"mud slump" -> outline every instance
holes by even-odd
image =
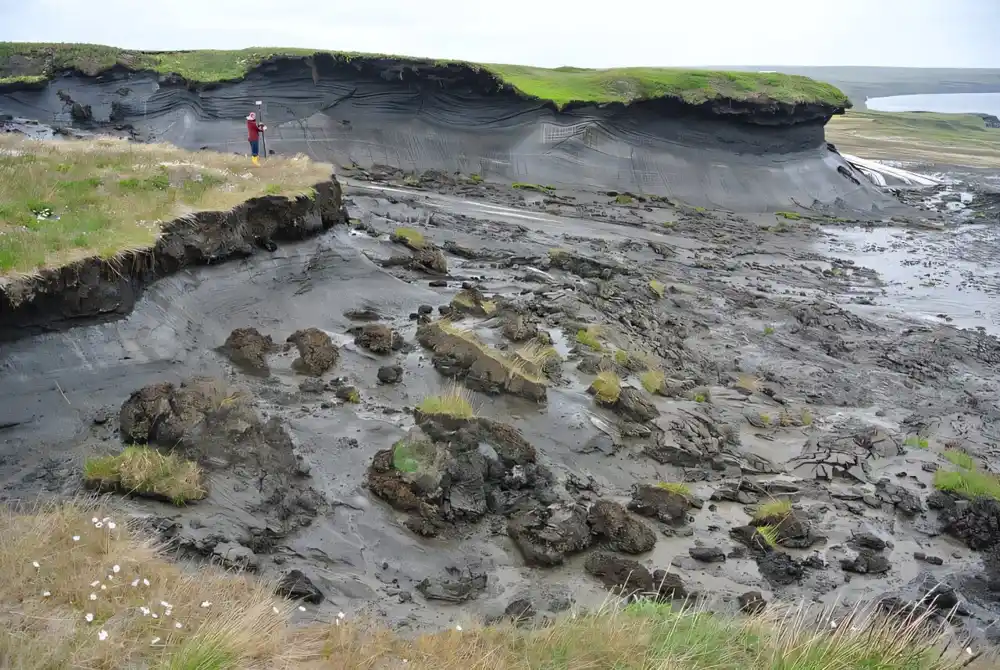
[[[350,226],[224,265],[187,268],[152,285],[124,319],[4,343],[0,355],[3,495],[10,500],[78,493],[83,459],[135,443],[180,450],[206,470],[208,497],[183,508],[135,497],[121,503],[189,555],[239,565],[282,579],[283,592],[322,603],[301,616],[327,618],[338,610],[370,613],[399,628],[420,628],[501,617],[537,617],[602,602],[609,593],[651,592],[663,599],[698,597],[717,607],[756,610],[772,599],[807,599],[847,607],[880,597],[893,612],[934,591],[933,607],[965,635],[992,637],[1000,602],[1000,516],[996,502],[968,502],[933,489],[936,469],[954,470],[945,450],[965,451],[981,472],[998,467],[1000,344],[990,333],[908,318],[879,294],[886,270],[830,255],[822,229],[841,231],[849,224],[813,212],[799,219],[696,208],[663,200],[630,201],[598,192],[530,193],[482,184],[428,180],[417,190],[398,183],[346,182]]]

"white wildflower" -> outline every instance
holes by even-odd
[[[971,647],[967,647],[966,650],[965,650],[968,655],[972,655],[973,653],[973,651]]]
[[[110,521],[110,517],[104,517],[101,521],[105,523],[106,523]]]
[[[38,561],[37,560],[32,562],[33,567],[37,568],[36,569],[40,568],[40,565]]]
[[[85,619],[88,623],[93,622],[94,618],[94,614],[92,613],[86,613],[85,615]]]
[[[149,608],[144,606],[140,606],[140,611],[142,612],[143,616],[149,616],[151,612]]]
[[[161,639],[160,637],[154,637],[151,641],[151,646],[159,643]]]
[[[150,614],[153,619],[158,619],[159,617],[159,615],[157,613],[154,612]]]
[[[103,584],[100,587],[100,588],[102,591],[107,590],[107,586]]]
[[[164,615],[168,617],[172,615],[172,609],[169,608],[165,610]]]
[[[99,522],[99,520],[97,517],[93,517],[91,521],[95,524]]]
[[[149,580],[144,578],[142,581],[145,587],[146,586],[150,586],[150,584]]]
[[[97,597],[96,593],[91,593],[93,594],[90,594],[89,598],[91,601],[95,601],[97,598]]]
[[[298,608],[299,611],[301,612],[305,612],[306,610],[306,608],[305,607],[300,605]]]
[[[273,606],[272,609],[275,614],[277,614],[279,613],[279,609],[275,606]]]
[[[200,606],[203,608],[207,608],[211,606],[212,603],[209,601],[203,601]]]
[[[160,600],[160,605],[165,608],[171,608],[172,606],[171,604],[164,600]]]
[[[837,625],[836,621],[831,620],[830,623],[831,628],[835,629],[836,627],[837,629]]]
[[[108,633],[107,631],[102,629],[103,630],[99,631],[98,636],[100,641],[105,641],[108,637]]]
[[[344,612],[340,611],[337,615],[338,619],[342,619],[341,620],[345,618],[345,616]]]
[[[114,564],[112,568],[112,572],[116,574],[120,572],[121,569],[119,565],[118,564]]]
[[[180,629],[182,628],[182,624],[179,622],[175,622],[174,626],[175,626],[176,629]]]
[[[460,632],[463,630],[461,625],[456,625],[455,630],[456,628],[456,631]]]
[[[103,522],[99,521],[94,524],[95,528],[97,528],[99,529],[103,527]]]
[[[133,587],[137,587],[139,583],[139,579],[137,578],[131,582],[131,586]]]
[[[49,591],[44,591],[42,595],[44,597],[49,597],[51,596],[51,592]]]
[[[91,582],[90,586],[92,587],[96,587],[101,583],[100,580],[96,580],[92,582]]]
[[[114,530],[116,527],[116,523],[112,521],[108,521],[107,525],[110,530]]]
[[[80,540],[80,536],[78,535],[75,535],[71,537],[74,542],[78,542]]]

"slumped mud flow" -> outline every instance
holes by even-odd
[[[373,613],[397,628],[524,614],[540,616],[604,601],[608,589],[659,591],[664,598],[705,597],[715,606],[802,599],[849,607],[884,596],[888,608],[912,602],[934,588],[934,606],[965,634],[995,639],[1000,600],[1000,502],[959,502],[931,485],[946,448],[966,450],[984,470],[998,468],[997,208],[966,176],[929,191],[880,191],[825,144],[822,127],[832,109],[685,108],[659,103],[556,109],[497,89],[469,69],[405,67],[388,61],[342,62],[317,59],[269,63],[240,82],[198,91],[152,75],[112,72],[95,79],[77,74],[0,95],[0,113],[66,127],[74,103],[88,109],[76,132],[114,130],[192,148],[243,151],[243,114],[265,98],[269,149],[336,162],[349,220],[314,238],[216,265],[184,268],[150,285],[126,317],[65,330],[65,311],[50,313],[53,332],[32,335],[7,314],[0,358],[0,403],[4,496],[13,499],[76,493],[85,456],[119,451],[122,440],[179,446],[210,470],[210,496],[183,509],[135,498],[128,504],[184,552],[300,581],[293,591],[324,603],[304,616],[326,618],[338,610]],[[447,419],[415,409],[427,396],[465,388],[479,416]],[[750,521],[755,508],[780,497],[794,500],[793,512]],[[122,311],[104,301],[90,315]]]

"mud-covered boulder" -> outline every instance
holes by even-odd
[[[562,564],[567,556],[588,548],[593,540],[587,520],[587,511],[585,507],[570,503],[555,503],[548,506],[539,506],[523,509],[515,514],[508,520],[507,532],[521,552],[527,564],[536,566],[549,567]]]
[[[403,341],[400,335],[388,326],[380,323],[370,323],[350,330],[354,335],[356,344],[376,354],[389,354],[402,348]]]
[[[762,613],[768,604],[760,591],[749,591],[739,596],[737,601],[741,611],[748,615],[754,615]]]
[[[523,342],[531,339],[537,336],[538,332],[538,327],[523,314],[510,313],[505,316],[501,330],[502,334],[508,339],[514,342]]]
[[[403,372],[403,368],[399,365],[381,366],[377,373],[378,382],[382,384],[394,384],[398,383],[402,380]]]
[[[760,553],[755,557],[760,574],[770,583],[775,586],[786,586],[800,581],[804,575],[804,565],[783,551],[767,551]]]
[[[642,423],[648,422],[660,416],[660,412],[641,390],[628,386],[622,386],[618,398],[614,406],[614,411],[630,420]]]
[[[321,603],[324,598],[322,591],[313,583],[311,579],[300,570],[294,569],[283,575],[276,588],[277,594],[292,600],[300,600],[315,604]]]
[[[913,516],[923,512],[923,506],[919,494],[893,482],[887,478],[882,478],[876,484],[875,496],[880,501],[894,506],[896,510],[907,516]]]
[[[413,269],[419,270],[429,274],[440,275],[445,275],[449,272],[446,258],[444,254],[440,249],[429,246],[425,247],[413,250],[413,255],[410,265]]]
[[[689,548],[689,555],[695,560],[708,563],[721,562],[725,562],[726,558],[725,552],[721,548],[714,546],[695,546]]]
[[[806,549],[817,543],[822,538],[813,531],[811,522],[800,512],[796,510],[776,517],[755,519],[752,525],[759,527],[768,526],[773,529],[776,543],[783,547],[794,549]]]
[[[668,572],[664,570],[658,569],[653,572],[652,577],[657,599],[664,601],[673,600],[682,600],[687,598],[692,595],[685,586],[680,576],[675,573]]]
[[[223,350],[234,363],[250,368],[255,371],[268,372],[267,355],[276,350],[277,346],[271,337],[263,335],[254,327],[245,327],[233,330],[227,338],[223,346]]]
[[[688,496],[673,488],[658,485],[644,484],[633,485],[632,498],[627,505],[628,509],[640,515],[657,519],[662,522],[674,525],[681,525],[687,521],[687,512],[691,507],[691,501]]]
[[[587,557],[584,566],[586,571],[601,581],[604,587],[614,593],[629,596],[650,594],[654,592],[654,580],[648,569],[634,560],[621,557],[614,554],[603,552],[594,552]]]
[[[942,510],[942,517],[945,531],[966,543],[973,550],[984,550],[1000,545],[1000,501],[986,497],[980,497],[970,502],[962,500]]]
[[[891,563],[888,558],[882,553],[869,548],[861,548],[854,558],[846,558],[841,560],[841,567],[844,571],[862,574],[881,574],[887,572],[891,569]]]
[[[444,575],[425,578],[415,587],[426,599],[458,604],[475,598],[487,588],[488,577],[486,573],[469,570],[462,571],[455,568],[449,568]]]
[[[609,547],[617,551],[630,554],[637,554],[647,552],[654,547],[656,540],[656,535],[646,524],[630,515],[623,505],[609,500],[600,500],[590,508],[588,520],[595,535],[608,543]]]
[[[335,365],[339,359],[339,351],[327,333],[314,327],[294,331],[286,340],[296,346],[300,355],[295,364],[301,371],[311,376],[321,376]]]

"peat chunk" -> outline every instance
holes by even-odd
[[[256,328],[250,327],[234,329],[227,338],[223,346],[224,351],[234,363],[248,367],[258,371],[268,371],[267,355],[274,351],[277,347],[272,338],[261,334]]]
[[[324,595],[302,571],[296,569],[290,571],[283,576],[276,589],[277,594],[293,600],[301,600],[315,604],[319,604],[324,599]]]
[[[624,553],[635,554],[647,552],[654,547],[656,540],[656,535],[646,524],[630,515],[625,507],[616,502],[607,500],[600,500],[591,508],[588,519],[594,534],[606,540],[611,548]]]
[[[581,506],[567,503],[555,503],[546,507],[536,507],[515,513],[508,521],[507,530],[529,565],[548,567],[562,564],[567,556],[587,548],[592,544],[592,534],[588,525],[586,509]]]
[[[648,594],[654,592],[654,580],[648,569],[632,559],[628,559],[612,554],[604,552],[595,552],[587,557],[585,564],[585,570],[590,574],[598,578],[609,591],[626,596]]]
[[[688,509],[692,506],[688,497],[676,491],[656,485],[640,484],[633,487],[632,498],[628,505],[628,509],[640,515],[657,519],[665,523],[676,525],[682,524],[686,521]]]
[[[295,364],[306,374],[317,377],[321,376],[336,364],[339,359],[339,351],[326,332],[314,327],[297,330],[286,339],[297,347],[300,357]]]

